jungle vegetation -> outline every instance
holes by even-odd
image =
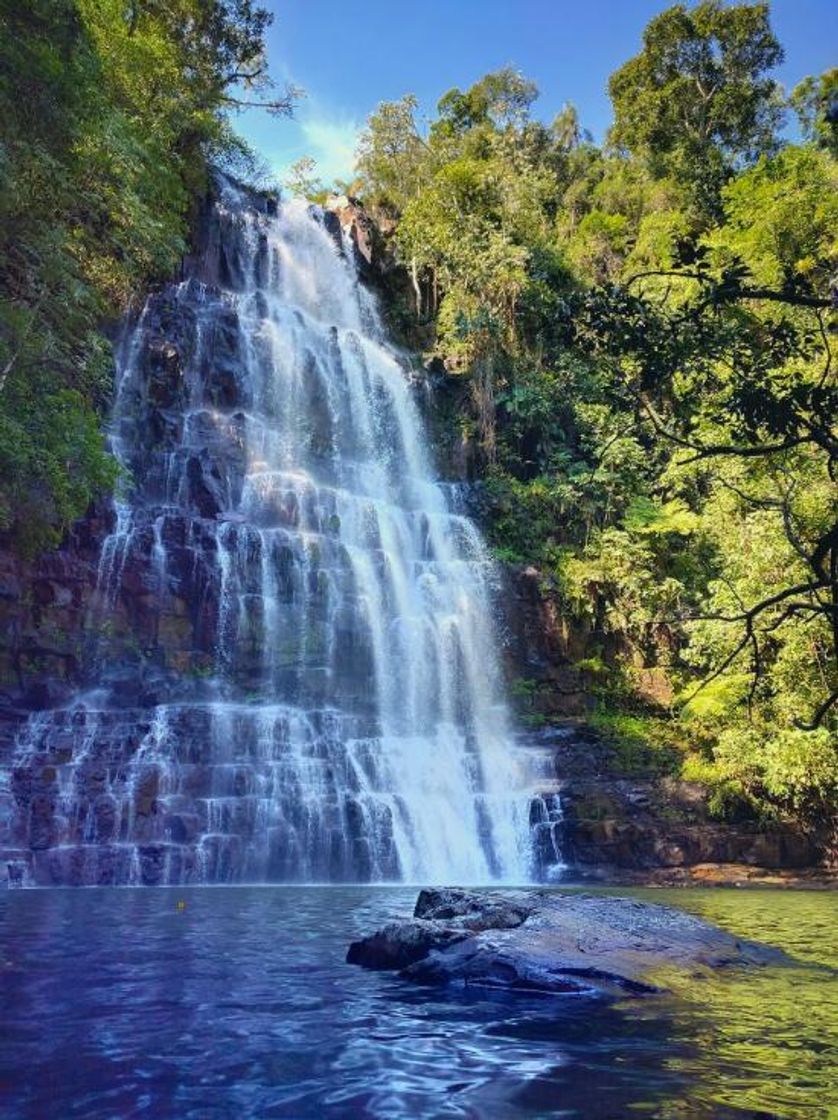
[[[835,351],[838,226],[838,70],[808,78],[787,96],[771,76],[784,53],[771,28],[768,4],[703,2],[669,7],[648,24],[639,50],[609,80],[614,123],[603,146],[594,145],[570,104],[548,125],[536,116],[536,85],[510,68],[488,75],[469,89],[447,91],[428,121],[412,95],[377,107],[361,139],[354,190],[392,231],[392,245],[412,278],[412,296],[390,309],[408,338],[417,325],[425,330],[427,355],[468,388],[469,408],[453,410],[450,423],[472,447],[472,471],[485,481],[487,534],[501,559],[536,566],[569,611],[599,639],[584,667],[604,699],[601,719],[613,731],[659,741],[682,775],[714,784],[719,812],[783,813],[821,822],[838,804],[838,396]],[[639,684],[651,667],[664,684],[651,704]]]
[[[546,588],[592,636],[583,670],[602,699],[601,721],[621,734],[663,744],[668,766],[715,786],[720,811],[788,814],[821,822],[838,805],[838,391],[834,350],[838,235],[838,69],[809,77],[788,93],[771,76],[783,57],[766,4],[702,0],[665,9],[647,26],[637,53],[612,76],[613,128],[596,146],[570,103],[550,124],[539,118],[536,85],[511,68],[489,74],[467,90],[450,89],[427,120],[413,95],[378,107],[361,138],[356,183],[343,185],[377,217],[410,281],[388,303],[390,321],[461,393],[448,421],[449,437],[468,447],[471,474],[483,484],[485,529],[499,558],[537,567]],[[101,432],[114,374],[107,330],[143,290],[176,272],[212,162],[254,174],[254,158],[236,134],[230,116],[247,103],[288,114],[296,91],[272,89],[263,54],[269,14],[250,0],[0,0],[0,541],[27,555],[52,547],[93,498],[119,482]],[[301,160],[292,175],[294,192],[320,198],[324,190],[311,160]],[[643,694],[651,670],[662,684],[654,698]]]
[[[264,38],[271,16],[251,0],[0,0],[0,535],[25,554],[57,544],[66,526],[83,513],[92,497],[116,483],[115,464],[106,451],[100,424],[114,380],[111,347],[101,327],[117,318],[149,284],[173,274],[186,247],[190,213],[205,188],[210,161],[252,171],[254,159],[230,125],[230,112],[254,102],[279,115],[290,111],[294,90],[272,90],[264,59]]]

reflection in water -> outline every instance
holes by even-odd
[[[688,1099],[694,1106],[704,1106],[706,1116],[720,1115],[724,1105],[730,1115],[766,1115],[782,1117],[838,1117],[838,951],[838,901],[834,894],[779,893],[766,890],[740,893],[711,891],[636,892],[654,901],[670,901],[742,935],[781,946],[801,964],[801,968],[757,970],[744,976],[678,985],[678,998],[670,1001],[673,1011],[673,1028],[680,1037],[690,1037],[701,1050],[700,1079],[690,1084]],[[688,1059],[684,1065],[675,1057],[669,1060],[670,1067],[693,1076],[697,1067]]]
[[[389,888],[242,888],[9,893],[0,901],[0,1013],[3,1025],[0,1070],[5,1116],[108,1117],[464,1117],[471,1118],[562,1117],[616,1120],[623,1117],[831,1120],[838,1097],[838,979],[829,966],[838,966],[835,897],[824,894],[714,891],[622,891],[689,908],[740,933],[779,944],[801,961],[800,967],[677,979],[671,995],[614,1004],[589,999],[415,988],[389,975],[367,973],[343,964],[346,945],[354,936],[412,907],[415,891]]]

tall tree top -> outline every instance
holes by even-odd
[[[691,187],[700,204],[710,204],[730,171],[773,149],[783,112],[779,86],[768,73],[783,60],[783,51],[770,26],[768,3],[726,5],[722,0],[702,0],[694,8],[678,3],[651,20],[644,33],[642,51],[616,71],[608,84],[616,120],[609,138],[613,144],[645,159],[655,175],[671,175]]]

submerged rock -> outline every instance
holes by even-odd
[[[783,963],[787,958],[780,950],[743,939],[678,909],[627,898],[525,890],[467,890],[449,888],[421,891],[412,919],[396,922],[350,945],[346,961],[371,969],[399,970],[401,977],[427,984],[448,984],[555,993],[648,994],[661,990],[654,974],[673,967],[699,974],[707,968]]]

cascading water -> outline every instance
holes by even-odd
[[[384,340],[373,300],[358,281],[350,246],[319,212],[293,201],[271,216],[253,196],[222,180],[192,277],[152,298],[122,344],[112,438],[114,451],[134,482],[102,551],[94,623],[101,631],[111,617],[131,623],[138,644],[179,682],[164,698],[118,700],[125,675],[83,698],[64,710],[35,715],[19,738],[16,774],[50,771],[34,839],[30,799],[29,836],[41,882],[322,881],[347,880],[524,881],[533,875],[531,822],[552,835],[557,805],[533,801],[526,767],[517,763],[503,698],[491,614],[491,564],[472,522],[451,510],[427,463],[422,426],[404,370]]]

